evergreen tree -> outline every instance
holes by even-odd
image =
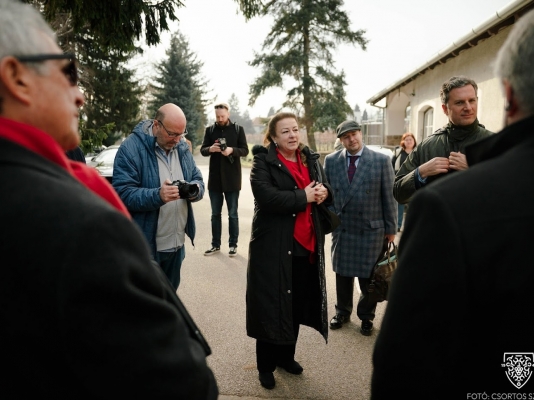
[[[242,118],[241,123],[240,123],[243,127],[246,134],[250,134],[255,133],[253,122],[251,118],[248,110],[247,110],[243,113]]]
[[[241,0],[239,4],[246,15],[275,15],[275,22],[263,44],[264,53],[256,54],[250,65],[262,68],[262,73],[252,84],[249,91],[250,97],[249,104],[253,105],[258,97],[268,88],[292,85],[288,92],[284,106],[292,108],[301,114],[303,124],[306,128],[309,146],[315,150],[314,130],[329,127],[335,127],[340,120],[339,116],[352,113],[351,107],[346,101],[344,88],[346,84],[343,72],[337,73],[334,68],[335,61],[331,51],[339,43],[346,43],[358,45],[365,51],[367,42],[363,30],[352,31],[347,13],[341,10],[344,0],[270,0],[265,3]],[[284,82],[284,78],[289,78],[289,82]]]
[[[92,36],[87,33],[83,35],[76,35],[76,41],[78,49],[78,58],[84,65],[83,70],[86,79],[84,93],[86,102],[81,112],[86,121],[81,130],[82,139],[87,139],[91,132],[96,132],[104,126],[114,126],[113,131],[104,139],[103,143],[108,146],[113,144],[132,130],[138,120],[141,98],[143,91],[134,77],[134,73],[126,67],[126,62],[139,50],[134,48],[129,51],[111,50],[105,51],[99,46],[95,46]]]
[[[42,13],[58,36],[60,47],[65,51],[77,53],[83,51],[75,38],[90,38],[94,47],[102,48],[101,66],[109,61],[106,51],[116,54],[132,51],[135,40],[143,39],[149,46],[160,43],[160,32],[169,30],[169,22],[178,20],[175,12],[177,8],[185,6],[181,0],[112,0],[20,0],[34,6]],[[109,137],[115,123],[111,122],[97,127],[96,118],[93,128],[87,128],[92,123],[81,118],[80,129],[85,152],[92,151],[92,147],[100,147],[104,138]],[[86,65],[84,60],[80,60],[80,88],[88,98],[98,93],[103,98],[107,97],[105,84],[92,83],[92,78],[99,67]],[[259,9],[262,0],[234,0],[247,18],[251,18]],[[197,99],[197,113],[204,115],[204,92],[200,89],[195,95]],[[96,95],[93,100],[86,102],[85,109],[99,109],[106,110],[107,106],[98,104]],[[112,60],[121,71],[119,80],[125,83],[129,80],[127,71],[122,70],[121,61]],[[127,104],[130,111],[136,107],[132,104]],[[101,78],[105,81],[113,78]],[[108,73],[112,67],[107,66]],[[124,99],[130,96],[120,96]],[[207,122],[205,115],[202,119]],[[81,115],[85,115],[83,109]]]
[[[267,117],[271,117],[272,116],[276,113],[274,107],[270,107],[269,111],[268,112]]]
[[[239,101],[235,93],[232,93],[229,99],[228,100],[228,104],[230,108],[230,120],[237,123],[241,124],[242,117],[241,114],[239,105]]]
[[[228,101],[228,104],[230,108],[230,121],[237,123],[243,127],[246,133],[253,133],[254,129],[252,120],[250,117],[248,110],[247,110],[242,114],[239,107],[239,100],[233,92]]]
[[[21,0],[34,5],[45,15],[47,20],[54,21],[57,17],[62,15],[68,18],[68,27],[79,33],[88,28],[97,44],[106,48],[113,48],[117,50],[124,50],[132,47],[135,40],[144,35],[148,45],[159,44],[161,31],[168,30],[168,21],[174,21],[178,19],[175,13],[175,9],[184,5],[181,0],[161,0],[157,1],[147,0],[97,0]]]
[[[156,74],[152,83],[153,98],[149,105],[150,115],[154,115],[158,108],[167,103],[173,103],[180,107],[186,115],[187,121],[188,138],[195,146],[202,140],[207,120],[204,110],[208,102],[205,89],[206,84],[201,75],[202,62],[198,61],[197,56],[190,51],[188,41],[181,33],[177,32],[172,35],[169,48],[166,52],[167,58],[156,66]]]

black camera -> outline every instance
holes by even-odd
[[[224,138],[218,138],[217,141],[219,142],[220,146],[220,150],[222,151],[226,150],[228,146],[227,147],[226,139]],[[232,156],[231,155],[227,157],[231,164],[234,161]]]
[[[199,189],[197,185],[195,184],[191,184],[183,180],[176,180],[171,183],[171,184],[178,187],[179,193],[180,198],[185,199],[193,198],[197,197],[199,193]]]
[[[226,139],[224,138],[219,138],[217,139],[220,145],[220,147],[221,151],[222,151],[226,150],[228,146],[227,147]]]

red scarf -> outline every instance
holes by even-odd
[[[68,159],[64,152],[56,141],[51,136],[40,130],[32,126],[8,119],[0,117],[0,138],[6,139],[19,145],[37,154],[58,165],[83,184],[90,190],[105,200],[130,219],[130,214],[116,192],[106,179],[99,175],[96,170],[87,166],[83,163]]]
[[[297,213],[296,218],[293,235],[296,241],[313,254],[315,253],[316,237],[312,217],[312,207],[311,203],[307,203],[305,211]],[[285,159],[281,154],[277,148],[277,157],[284,163],[293,177],[299,189],[303,189],[311,183],[308,168],[301,162],[300,151],[296,150],[297,162],[293,162]]]

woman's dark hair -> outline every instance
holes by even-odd
[[[276,137],[276,126],[279,121],[287,118],[291,118],[298,122],[298,118],[294,113],[288,112],[279,112],[270,118],[268,123],[266,132],[264,138],[264,143],[265,147],[269,147],[269,146],[273,141],[272,137]]]
[[[279,121],[289,118],[294,119],[298,124],[298,118],[294,113],[288,112],[279,112],[272,117],[268,123],[266,132],[264,138],[264,146],[268,149],[273,142],[273,137],[276,137],[276,126]],[[301,150],[300,156],[302,163],[307,167],[307,159],[306,155],[301,151],[306,146],[299,142],[299,150]]]
[[[415,136],[411,133],[407,132],[408,133],[404,133],[401,138],[400,145],[405,151],[406,148],[405,143],[405,139],[408,137],[412,137],[414,141],[414,148],[416,147],[417,143]]]

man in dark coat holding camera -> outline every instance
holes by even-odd
[[[229,118],[230,106],[226,103],[219,103],[215,105],[216,123],[206,128],[204,139],[201,148],[201,154],[206,157],[210,156],[209,170],[208,189],[212,211],[211,221],[212,233],[212,247],[203,254],[209,256],[220,251],[222,227],[221,213],[224,199],[226,199],[229,221],[229,257],[236,257],[239,232],[238,207],[238,201],[242,183],[242,175],[240,158],[246,156],[249,152],[245,134],[243,127],[231,122]]]
[[[114,161],[113,186],[148,240],[153,256],[170,280],[176,290],[179,286],[181,265],[185,256],[185,235],[189,236],[193,244],[195,235],[195,223],[191,203],[201,200],[205,191],[202,175],[195,163],[184,136],[186,132],[186,118],[182,110],[174,104],[168,103],[158,110],[154,120],[141,121],[134,129],[131,135],[121,144]],[[198,188],[190,193],[180,193],[177,181],[183,181]]]

